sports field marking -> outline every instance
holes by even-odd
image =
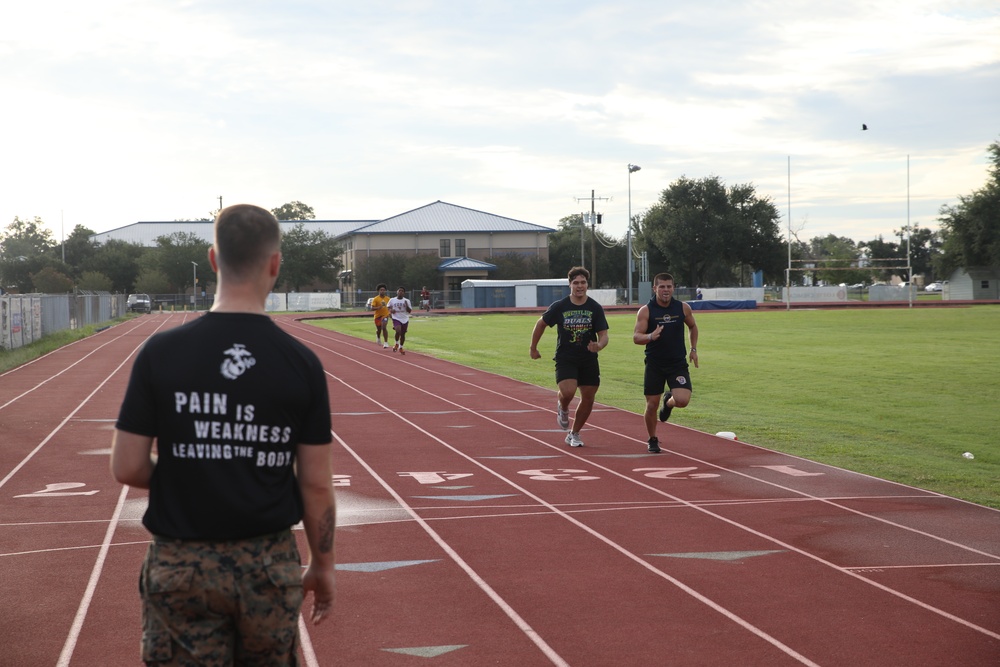
[[[129,491],[129,486],[122,486],[112,518],[107,528],[104,539],[101,545],[83,596],[81,600],[57,663],[57,667],[68,667],[78,640],[91,602],[103,569],[115,530]]]
[[[38,390],[46,384],[62,375],[71,369],[87,360],[90,356],[95,354],[107,346],[117,342],[121,338],[133,332],[136,327],[133,328],[109,339],[74,362],[62,368],[62,370],[39,382],[34,386],[9,400],[0,406],[0,410],[4,409],[33,392]],[[6,375],[14,373],[27,367],[31,364],[56,353],[66,348],[61,348],[11,370],[3,375]],[[76,344],[82,341],[75,341]]]
[[[122,369],[141,346],[140,344],[116,366],[114,370],[103,379],[60,423],[3,478],[0,482],[0,489],[9,481],[58,433],[117,373]]]
[[[399,419],[463,458],[509,485],[534,501],[588,533],[655,575],[666,580],[681,590],[796,660],[811,667],[820,667],[776,638],[670,575],[658,569],[636,554],[521,486],[460,451],[440,438],[401,415],[396,415]],[[542,651],[556,665],[568,665],[521,616],[478,575],[444,539],[353,449],[334,430],[334,436],[338,443],[354,457],[384,489],[409,511],[420,526],[467,574]],[[346,389],[354,392],[388,411],[388,407],[346,383],[334,374],[327,371],[328,375],[342,384]],[[415,388],[412,384],[400,381],[405,385]],[[330,353],[339,354],[327,349]]]
[[[804,491],[782,485],[776,482],[752,475],[742,471],[729,468],[685,454],[666,449],[664,450],[673,454],[688,459],[701,465],[706,466],[735,475],[811,500],[827,504],[841,510],[909,532],[917,534],[939,542],[983,556],[1000,560],[1000,555],[990,553],[902,524],[857,510],[836,502],[832,499],[814,495]],[[459,409],[481,416],[488,421],[525,436],[527,432],[515,429],[502,422],[485,417],[483,412],[469,409],[447,400],[412,384],[404,383],[417,390],[454,405]],[[512,396],[475,385],[471,382],[460,379],[455,375],[445,374],[431,369],[421,368],[425,372],[440,376],[454,381],[475,386],[479,389],[513,401],[528,405],[532,404]],[[564,447],[536,439],[537,442],[571,457],[586,461],[593,457],[588,456],[586,452],[580,453],[568,449]],[[829,469],[834,469],[838,472],[845,472],[858,475],[872,479],[877,479],[863,474],[846,471],[798,457],[776,452],[772,452],[779,456],[800,460],[805,466]],[[626,437],[615,431],[588,422],[588,426],[596,430],[600,430],[610,435],[643,444],[645,441]],[[646,488],[659,492],[655,487],[650,487],[632,478],[598,464],[594,464],[606,472],[637,483]],[[925,491],[897,483],[879,479],[879,481],[922,492],[925,497],[951,498],[935,492]],[[798,475],[791,472],[795,468],[787,466],[778,466],[776,472],[787,474],[791,476],[800,476],[804,471],[797,471]],[[304,327],[299,324],[298,329],[311,333],[326,331],[313,327]],[[626,412],[612,406],[603,406],[608,412]],[[371,369],[397,381],[398,378],[377,369]],[[330,352],[349,360],[356,361],[327,348],[323,348]],[[764,451],[772,451],[746,443],[740,444]],[[364,351],[368,349],[352,343],[345,343],[351,346]],[[674,425],[696,433],[695,429]],[[533,406],[534,410],[544,412],[548,411]],[[333,336],[319,335],[320,338],[329,339]],[[771,469],[775,466],[754,466]],[[638,455],[645,457],[657,455],[643,454]],[[410,360],[402,363],[416,364]],[[445,362],[451,364],[455,362]],[[890,496],[895,498],[900,496]]]
[[[419,514],[406,503],[404,499],[357,454],[334,430],[333,437],[396,501],[431,538],[470,578],[515,624],[542,652],[557,667],[570,667],[513,608],[438,534],[428,524]]]
[[[721,515],[621,473],[590,461],[590,464],[608,473],[676,501],[725,523],[796,553],[914,605],[993,638],[1000,639],[1000,634],[961,618],[829,561],[821,557],[798,548],[781,540]],[[686,592],[763,638],[793,655],[797,653],[731,613],[681,582],[662,572],[616,543],[535,496],[498,472],[489,469],[401,415],[395,416],[470,462],[552,509],[556,513],[583,529],[658,575],[667,579]],[[552,449],[558,447],[476,411],[470,409],[379,369],[365,364],[366,372],[379,374],[406,387],[467,411],[503,428]],[[833,503],[828,503],[842,510],[963,549],[992,558],[996,556],[934,535]],[[685,458],[765,484],[771,485],[801,496],[806,496],[818,502],[828,502],[824,498],[812,496],[804,492],[786,487],[685,455]],[[317,332],[323,331],[310,327],[295,326],[298,330],[307,332],[321,340],[335,340],[364,352],[369,349],[350,343],[343,343],[342,339]],[[317,347],[345,361],[359,365],[363,362],[317,343],[300,337],[303,343]],[[348,389],[360,395],[388,412],[389,408],[359,391],[328,371],[328,374]],[[456,377],[457,374],[448,375],[424,368],[420,370],[441,376],[460,383],[472,384]],[[477,390],[489,392],[516,402],[530,404],[515,397],[476,386]],[[585,456],[558,448],[568,456],[587,463]],[[413,361],[400,360],[400,362],[417,366]],[[820,467],[831,468],[820,464],[812,464]]]

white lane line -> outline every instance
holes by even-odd
[[[77,365],[82,363],[90,357],[100,351],[105,347],[117,342],[121,338],[131,333],[135,329],[123,332],[119,335],[103,343],[58,372],[39,382],[34,386],[26,390],[20,394],[12,398],[0,406],[0,410],[6,408],[17,401],[40,388],[51,381],[57,378]],[[65,346],[32,361],[8,372],[10,373],[46,358],[61,350],[65,350]]]
[[[556,449],[566,455],[689,507],[730,525],[787,549],[914,605],[993,638],[1000,639],[1000,633],[995,632],[863,576],[855,571],[838,565],[767,534],[666,492],[627,475],[601,465],[593,460],[541,440],[509,425],[458,404],[388,373],[364,364],[359,360],[340,353],[316,342],[303,340],[340,358],[364,366],[367,372],[380,374],[414,390],[461,409],[465,409],[494,424],[552,449]],[[836,503],[827,503],[837,508],[954,546],[990,558],[998,558],[998,556],[915,529],[844,507]],[[456,453],[517,489],[521,488],[515,482],[488,468],[401,416],[397,417]],[[707,462],[698,461],[706,465],[821,502],[828,502],[823,498],[763,480]],[[472,385],[482,390],[522,403],[529,404],[512,396],[480,387],[464,380],[428,369],[421,369],[426,372],[442,376],[454,381]],[[631,555],[628,551],[564,513],[564,517],[618,549],[625,555]],[[645,566],[673,581],[680,587],[701,600],[700,594],[638,559]],[[331,336],[320,335],[315,327],[297,327],[322,339],[331,340]],[[337,378],[345,386],[388,411],[388,407],[381,404]],[[715,603],[704,597],[705,603],[715,608]],[[364,350],[361,346],[347,345]],[[400,363],[412,363],[399,359]],[[524,490],[531,497],[535,497]]]
[[[413,519],[467,575],[514,623],[542,652],[557,667],[570,667],[568,663],[528,624],[506,600],[495,591],[442,537],[382,478],[334,431],[333,435],[339,444],[353,456],[357,461],[396,501]]]
[[[117,523],[117,519],[121,514],[129,490],[128,486],[123,486],[111,521],[109,523],[89,580],[58,660],[57,667],[65,667],[69,665],[91,602],[103,569]]]
[[[868,496],[829,498],[815,495],[743,472],[677,452],[671,452],[686,459],[714,469],[726,472],[797,496],[804,500],[814,501],[908,532],[914,533],[987,558],[996,558],[1000,563],[1000,554],[991,553],[930,533],[849,507],[835,501],[840,500],[851,500]],[[963,502],[945,495],[850,471],[779,452],[774,452],[758,446],[745,443],[740,444],[755,449],[802,461],[812,466],[820,467],[869,478],[885,484],[889,484],[921,492],[922,495],[890,496],[889,499],[917,497],[928,498],[941,498],[958,502]],[[588,463],[609,473],[639,484],[652,490],[659,491],[619,472],[602,466],[594,460],[596,457],[578,454],[563,447],[532,438],[549,448],[554,449],[563,454]],[[417,390],[476,415],[521,435],[528,437],[528,432],[516,429],[504,423],[485,416],[482,411],[473,410],[441,397],[420,387],[404,382],[389,374],[382,373],[388,377]],[[527,405],[532,404],[514,396],[485,388],[452,375],[429,369],[421,369],[426,372],[478,388],[483,391]],[[588,424],[591,428],[638,443],[642,442],[625,436],[620,433],[595,425]],[[299,326],[299,328],[310,333],[323,332],[322,328]],[[353,359],[324,347],[332,353],[347,359]],[[677,427],[700,434],[706,435],[686,427]],[[357,349],[366,350],[361,346],[348,345]],[[885,496],[874,496],[873,499],[885,499]],[[330,339],[330,336],[318,334],[322,338]],[[787,498],[780,501],[789,502],[793,498]],[[615,407],[610,410],[624,412]],[[457,365],[453,362],[442,360],[446,363]],[[679,502],[688,503],[680,499]]]
[[[88,395],[32,450],[0,481],[0,489],[34,457],[91,399],[96,394],[121,370],[139,347],[138,345],[130,354],[123,359],[115,369],[96,386],[92,392]]]
[[[575,525],[657,576],[664,579],[738,625],[805,665],[815,667],[819,666],[784,643],[675,578],[658,569],[636,554],[511,480],[457,449],[440,438],[400,415],[401,420],[451,451],[504,482],[550,511]],[[567,664],[548,645],[540,635],[468,565],[434,529],[352,449],[334,432],[338,442],[408,511],[421,526],[445,551],[501,608],[556,665]],[[328,375],[335,378],[349,390],[365,395],[328,371]],[[373,402],[379,404],[374,398],[366,397]]]

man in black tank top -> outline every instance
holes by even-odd
[[[648,452],[661,452],[656,434],[657,420],[666,422],[673,408],[684,408],[689,404],[692,388],[687,358],[698,368],[697,344],[698,330],[691,307],[683,302],[673,299],[674,283],[673,278],[668,272],[655,275],[653,282],[654,297],[638,310],[632,342],[638,345],[645,345],[644,393],[646,400],[644,419],[648,436]],[[685,346],[684,325],[689,329],[691,346],[689,357]],[[670,387],[664,397],[662,408],[657,412],[665,386]]]

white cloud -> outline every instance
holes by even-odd
[[[0,226],[17,216],[84,224],[99,232],[140,220],[202,217],[223,200],[254,201],[270,207],[295,199],[307,202],[322,218],[380,218],[439,199],[549,226],[581,208],[576,199],[596,189],[611,233],[624,234],[628,203],[627,163],[643,165],[632,178],[632,212],[647,208],[676,177],[717,175],[729,183],[751,182],[785,211],[788,156],[792,161],[793,220],[807,217],[806,234],[872,237],[898,228],[900,200],[905,214],[905,158],[911,154],[910,216],[931,225],[940,206],[984,184],[985,147],[997,138],[1000,9],[993,2],[935,0],[864,3],[723,2],[708,0],[669,5],[651,0],[565,3],[479,2],[458,13],[447,1],[262,4],[258,3],[99,0],[91,3],[45,0],[8,9],[0,29],[0,83],[9,102],[0,110],[1,183]]]

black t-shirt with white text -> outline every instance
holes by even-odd
[[[597,301],[588,296],[583,305],[573,304],[570,295],[551,304],[543,314],[542,319],[548,327],[557,326],[558,336],[555,352],[554,361],[579,361],[597,357],[597,353],[589,351],[588,344],[597,341],[599,332],[608,330],[608,323],[603,308]]]
[[[328,390],[322,365],[315,354],[264,315],[210,312],[191,322],[150,337],[137,356],[116,425],[119,430],[155,437],[158,458],[150,484],[149,505],[142,522],[152,534],[176,539],[197,540],[243,539],[284,530],[301,520],[303,512],[301,495],[293,467],[297,444],[326,444],[332,441]]]

